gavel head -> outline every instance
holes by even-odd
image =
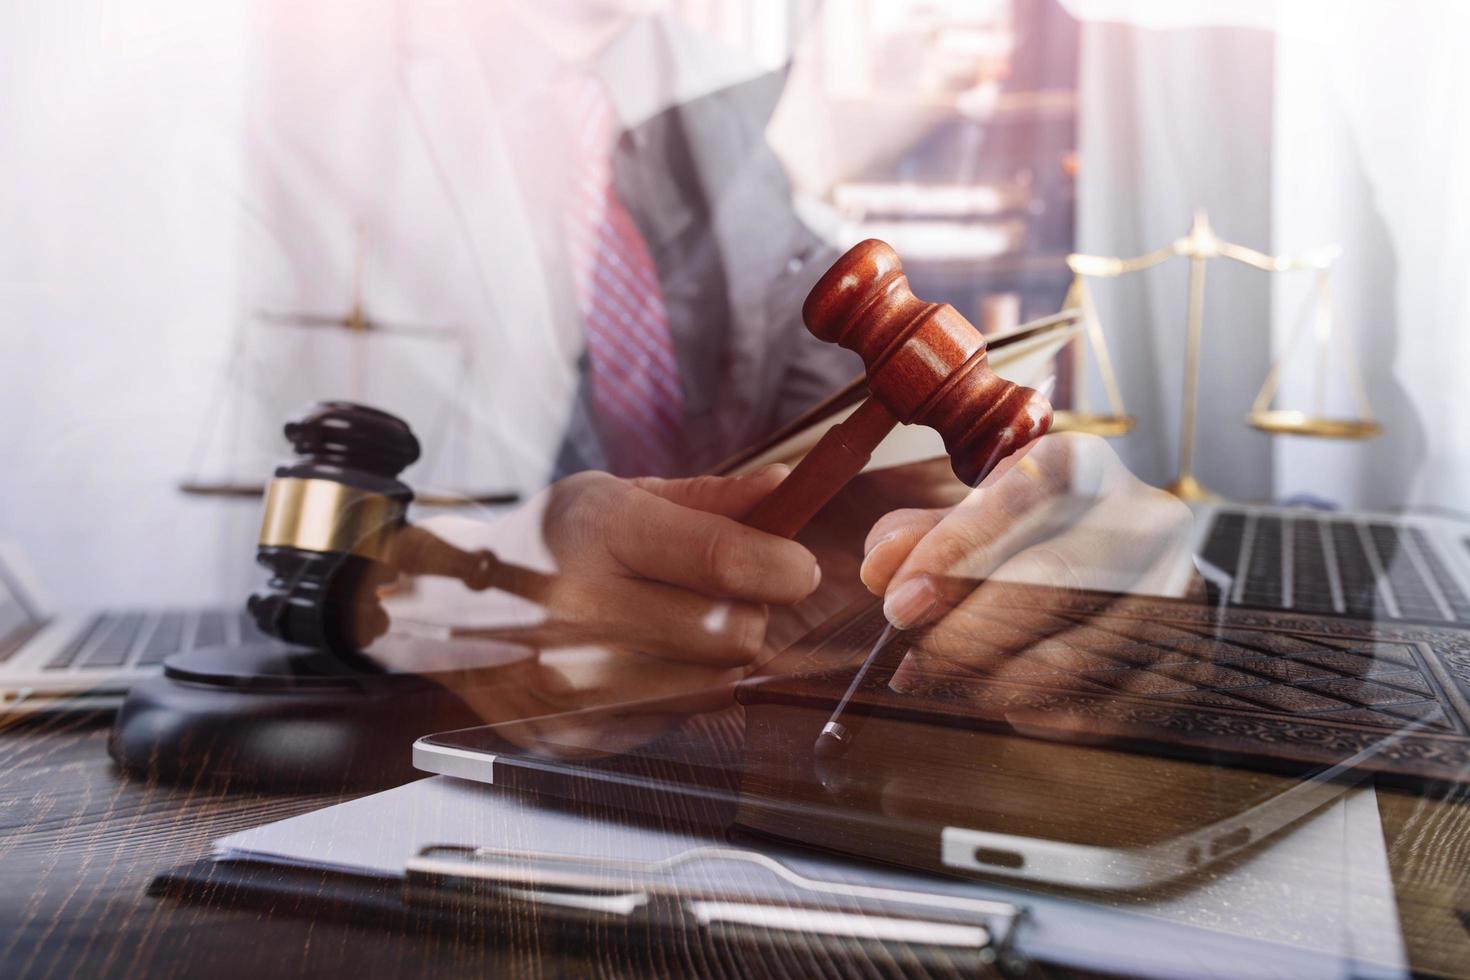
[[[397,475],[420,456],[420,445],[405,422],[385,412],[348,402],[322,402],[286,424],[285,432],[299,458],[277,469],[267,491],[256,560],[273,572],[266,589],[251,596],[247,607],[261,630],[289,642],[345,654],[359,650],[358,630],[382,613],[364,600],[389,573],[385,562],[394,534],[402,527],[413,492]]]
[[[870,391],[901,423],[929,425],[941,434],[956,475],[969,486],[978,483],[1002,458],[1049,430],[1053,411],[1042,394],[998,377],[988,367],[985,338],[950,305],[922,301],[913,294],[896,253],[885,243],[871,239],[859,243],[842,256],[813,288],[802,309],[807,328],[817,337],[856,352],[864,362]]]

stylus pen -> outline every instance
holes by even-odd
[[[845,752],[860,729],[864,715],[860,712],[847,713],[847,708],[857,691],[870,678],[884,686],[891,680],[906,655],[906,651],[900,646],[896,655],[889,649],[889,642],[897,630],[892,624],[887,624],[857,672],[815,741],[813,749],[814,755],[819,760],[835,759]]]

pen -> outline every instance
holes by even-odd
[[[891,624],[887,624],[861,665],[818,736],[813,747],[814,756],[819,760],[835,759],[844,753],[860,729],[863,715],[859,712],[844,718],[847,707],[857,691],[870,676],[884,685],[893,677],[907,652],[900,647],[898,656],[894,656],[888,649],[896,628]]]

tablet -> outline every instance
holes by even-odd
[[[1228,752],[1194,751],[1188,759],[1144,742],[1065,736],[1020,716],[1010,725],[936,709],[914,696],[884,692],[864,707],[869,713],[850,749],[837,760],[821,762],[811,747],[866,651],[844,639],[845,631],[878,628],[876,608],[863,607],[789,651],[738,690],[739,702],[719,711],[681,719],[653,703],[452,732],[423,738],[415,745],[414,762],[420,769],[601,808],[675,819],[724,832],[751,833],[916,869],[1085,889],[1136,890],[1182,881],[1236,855],[1335,799],[1366,776],[1374,763],[1420,733],[1416,723],[1365,735],[1360,743],[1343,743],[1331,761],[1279,760],[1265,768]],[[628,724],[662,732],[632,751],[599,756],[597,747]],[[961,682],[940,672],[926,694],[933,699],[948,691],[976,704]]]

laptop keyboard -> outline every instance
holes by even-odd
[[[1307,512],[1288,514],[1223,510],[1216,512],[1200,556],[1234,578],[1228,599],[1231,605],[1330,614],[1342,614],[1362,618],[1470,625],[1470,597],[1433,548],[1422,529],[1407,525],[1359,518],[1334,517]]]
[[[247,613],[222,610],[201,611],[126,612],[102,614],[96,617],[45,665],[46,670],[114,670],[155,665],[172,654],[207,646],[239,644],[267,640]]]

